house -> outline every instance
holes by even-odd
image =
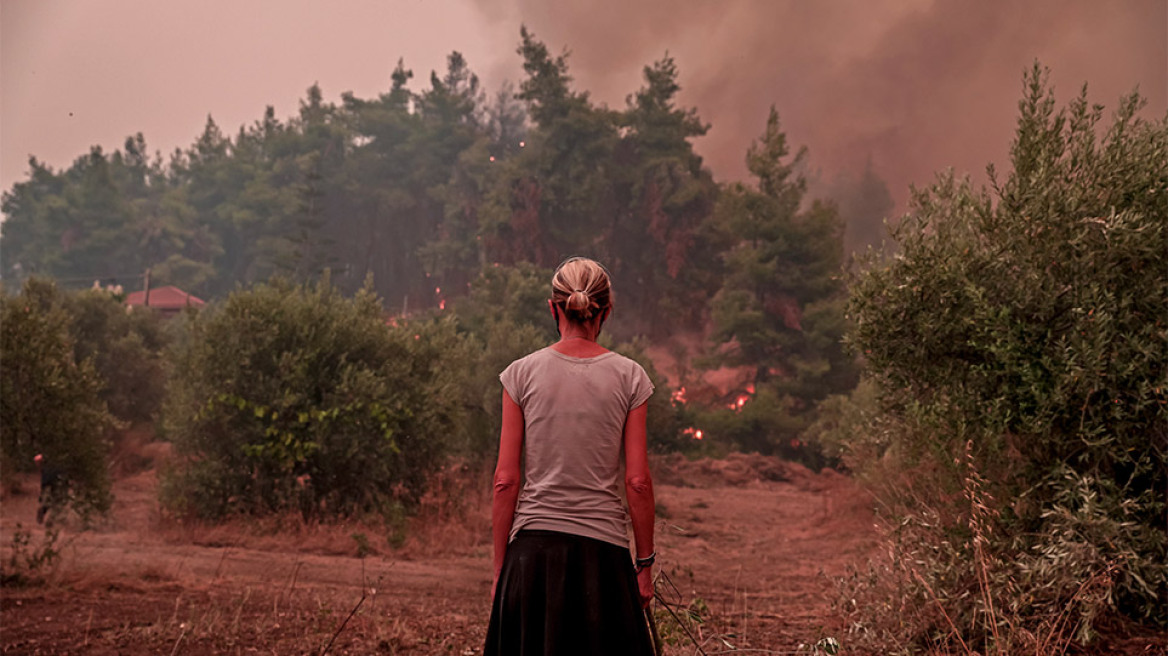
[[[128,307],[141,306],[150,307],[161,313],[164,318],[174,317],[188,307],[201,307],[207,304],[203,300],[173,286],[164,286],[143,291],[132,292],[127,295],[125,303]]]

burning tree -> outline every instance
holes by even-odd
[[[806,183],[801,174],[808,154],[804,147],[791,159],[785,133],[781,132],[778,113],[772,107],[763,136],[747,152],[747,166],[757,180],[756,188],[737,183],[724,189],[714,214],[718,225],[730,246],[724,254],[725,279],[712,304],[713,342],[718,348],[717,365],[751,368],[755,393],[739,403],[740,395],[732,401],[734,417],[724,416],[724,427],[743,448],[762,451],[787,450],[808,423],[818,400],[855,387],[858,369],[841,342],[847,327],[842,308],[846,297],[842,274],[842,228],[834,206],[817,201],[805,204]]]

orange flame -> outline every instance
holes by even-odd
[[[704,436],[703,431],[699,429],[692,427],[688,427],[682,431],[683,434],[691,437],[696,440],[702,440]]]
[[[682,404],[686,404],[687,400],[685,396],[686,392],[685,387],[680,387],[672,393],[671,400],[675,403]]]

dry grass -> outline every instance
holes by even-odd
[[[486,469],[458,463],[447,467],[434,475],[417,507],[409,516],[344,518],[331,521],[304,520],[300,514],[291,512],[260,518],[231,518],[218,522],[182,520],[160,516],[156,518],[155,531],[170,544],[187,544],[210,547],[233,547],[272,551],[291,551],[332,556],[361,556],[377,555],[403,558],[458,554],[490,546],[490,476]]]
[[[1116,625],[1121,618],[1105,611],[1121,564],[1115,560],[1075,561],[1073,554],[1059,561],[1062,568],[1045,575],[1050,588],[1071,586],[1060,604],[1040,607],[1022,579],[1026,565],[1018,563],[1029,554],[1015,554],[1004,548],[999,537],[1001,503],[992,496],[967,443],[965,453],[956,461],[964,471],[958,493],[945,489],[937,467],[910,472],[889,469],[890,475],[877,486],[877,498],[884,502],[888,521],[884,526],[883,554],[863,567],[853,567],[849,576],[837,581],[840,593],[835,608],[848,620],[850,645],[884,653],[976,656],[1059,655],[1071,653],[1161,653],[1168,644],[1168,634],[1132,624]],[[1117,646],[1128,642],[1142,645],[1136,652]]]

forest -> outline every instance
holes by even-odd
[[[680,70],[669,56],[650,64],[620,110],[597,104],[573,84],[568,61],[524,28],[518,48],[526,78],[490,94],[457,51],[420,87],[400,61],[382,95],[328,103],[314,84],[291,119],[265,115],[229,135],[211,118],[191,146],[162,157],[137,133],[111,154],[97,147],[59,171],[31,159],[29,175],[3,194],[2,440],[4,475],[33,470],[33,454],[43,453],[68,472],[74,493],[58,510],[97,523],[112,503],[104,457],[129,429],[145,426],[175,452],[159,483],[159,503],[174,518],[209,522],[292,513],[309,522],[376,517],[397,525],[419,507],[434,476],[450,463],[490,464],[499,423],[497,372],[512,360],[556,338],[544,304],[551,270],[568,255],[594,256],[613,272],[616,310],[604,343],[644,364],[658,388],[649,408],[652,451],[703,458],[753,452],[851,475],[873,497],[888,549],[840,577],[842,642],[860,653],[1061,653],[1089,648],[1114,636],[1168,629],[1168,365],[1168,119],[1146,120],[1138,94],[1122,98],[1110,118],[1083,93],[1060,108],[1039,63],[1027,71],[1008,171],[990,171],[986,188],[947,172],[917,189],[901,218],[876,170],[825,183],[806,149],[789,143],[775,107],[745,155],[750,181],[717,181],[692,144],[710,129],[695,108],[678,106]],[[152,286],[173,285],[210,302],[171,321],[121,305],[147,279]],[[6,562],[5,580],[33,581],[33,566]]]

